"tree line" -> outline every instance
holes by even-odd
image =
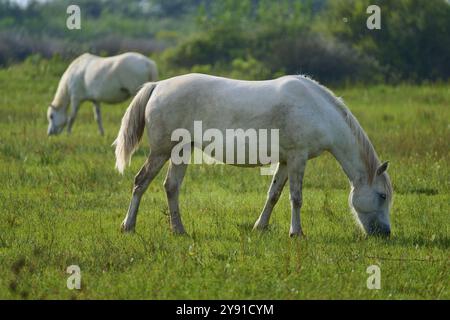
[[[450,72],[450,3],[445,0],[282,0],[278,1],[262,0],[171,0],[101,1],[87,0],[75,1],[82,11],[82,30],[74,31],[65,29],[65,8],[74,1],[31,2],[25,9],[7,0],[0,0],[0,66],[14,63],[36,54],[48,58],[57,55],[69,60],[84,51],[105,55],[110,55],[129,50],[139,51],[154,56],[167,76],[193,71],[250,79],[264,79],[286,74],[308,74],[326,83],[340,84],[350,82],[397,82],[448,81]],[[369,16],[366,9],[370,5],[377,5],[381,11],[381,29],[367,29],[366,22]]]

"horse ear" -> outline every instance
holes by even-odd
[[[385,161],[384,163],[379,166],[376,172],[377,175],[380,175],[386,171],[388,167],[389,161]]]

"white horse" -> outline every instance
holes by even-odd
[[[287,180],[289,180],[291,209],[290,236],[303,235],[300,220],[300,210],[302,203],[302,181],[307,160],[320,155],[324,150],[332,153],[350,180],[351,187],[349,203],[360,225],[368,235],[390,236],[390,222],[389,215],[392,196],[391,182],[386,171],[388,162],[381,164],[371,143],[356,119],[340,100],[327,89],[311,79],[301,76],[288,76],[266,81],[243,81],[198,74],[189,74],[153,83],[148,83],[138,92],[125,113],[115,144],[116,168],[122,173],[138,145],[146,126],[151,148],[151,153],[136,177],[130,206],[121,227],[123,231],[134,231],[140,198],[167,160],[171,159],[164,185],[167,194],[172,232],[185,233],[181,218],[178,203],[179,190],[187,165],[174,163],[171,158],[171,150],[177,142],[171,140],[171,133],[178,128],[192,129],[193,121],[201,120],[205,129],[214,128],[224,132],[226,128],[254,128],[258,129],[279,128],[279,163],[268,192],[266,203],[254,228],[263,229],[267,227],[271,213]]]
[[[98,125],[99,131],[103,136],[104,132],[100,108],[100,102],[113,103],[119,103],[136,94],[140,86],[149,81],[157,81],[158,75],[156,64],[151,60],[141,54],[131,52],[105,58],[86,53],[78,57],[72,62],[64,73],[59,83],[56,93],[52,102],[47,111],[47,117],[49,122],[48,131],[48,135],[55,135],[61,133],[67,123],[67,130],[70,133],[80,105],[84,101],[92,101],[94,106],[94,115]],[[67,110],[70,103],[71,110],[69,117],[67,121]]]

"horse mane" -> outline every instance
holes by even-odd
[[[344,103],[343,99],[335,96],[333,92],[327,88],[311,78],[306,76],[299,76],[302,78],[314,83],[329,101],[339,112],[350,129],[354,136],[360,149],[360,153],[368,173],[368,181],[370,185],[372,183],[376,173],[376,171],[380,164],[380,161],[376,152],[372,144],[364,130],[362,128],[358,121]],[[389,196],[392,194],[392,189],[388,175],[384,173],[386,189]]]
[[[333,96],[335,102],[333,105],[339,110],[345,121],[350,128],[360,148],[362,158],[365,164],[368,174],[368,179],[369,183],[372,183],[377,169],[380,165],[380,161],[376,152],[373,146],[366,133],[362,128],[358,121],[344,103],[343,99]]]
[[[71,62],[62,76],[59,82],[58,87],[51,105],[53,108],[58,109],[63,108],[68,105],[69,101],[69,94],[68,83],[70,75],[73,73],[73,69],[78,65],[80,61],[87,58],[95,55],[88,53],[84,53]]]
[[[51,105],[54,109],[60,109],[65,107],[68,103],[68,98],[69,94],[68,89],[68,73],[69,69],[67,69],[64,73],[60,80],[58,84],[57,90]]]

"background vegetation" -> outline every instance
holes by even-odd
[[[70,60],[84,51],[105,55],[110,55],[129,50],[141,51],[156,58],[167,76],[192,71],[219,74],[250,79],[261,79],[270,78],[283,74],[308,74],[328,84],[340,84],[348,82],[393,82],[403,81],[414,82],[448,80],[450,73],[450,4],[444,0],[398,0],[394,1],[344,0],[339,1],[317,0],[226,0],[222,1],[186,0],[92,1],[94,0],[32,2],[24,9],[8,0],[0,0],[0,65],[7,65],[35,53],[47,58],[57,55]],[[67,29],[65,25],[67,16],[66,9],[69,4],[79,4],[82,14],[82,29],[77,31]],[[370,30],[366,28],[367,13],[366,9],[369,4],[377,4],[381,8],[382,30]]]

